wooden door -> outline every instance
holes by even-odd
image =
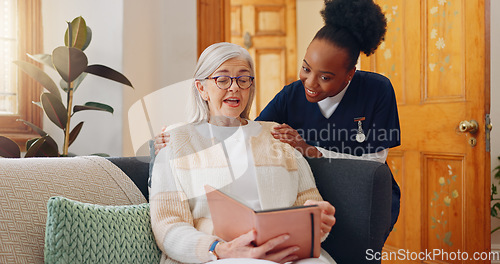
[[[489,261],[471,260],[476,252],[490,252],[490,214],[489,205],[490,183],[490,156],[487,149],[485,118],[489,111],[489,0],[376,0],[384,10],[388,21],[388,31],[384,42],[373,56],[361,59],[361,68],[381,73],[390,78],[396,91],[401,125],[401,146],[389,152],[388,163],[402,190],[401,211],[399,219],[385,246],[385,253],[381,256],[391,260],[383,263],[426,263],[488,263]],[[459,132],[459,123],[464,120],[477,120],[479,127],[475,134]],[[425,251],[440,253],[435,255],[416,255]],[[476,140],[476,146],[468,144]]]
[[[297,80],[296,49],[296,23],[295,0],[231,0],[230,17],[231,42],[247,48],[254,59],[256,68],[256,83],[257,87],[255,99],[252,109],[251,118],[255,118],[273,97],[281,90],[284,85]]]

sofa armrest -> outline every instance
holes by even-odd
[[[381,251],[390,228],[392,191],[391,190],[391,173],[386,164],[371,161],[340,159],[332,159],[321,158],[317,159],[307,159],[310,165],[316,181],[317,187],[324,200],[329,201],[336,209],[336,222],[328,238],[322,243],[322,247],[339,263],[367,263],[367,250],[373,250],[373,253]],[[378,263],[372,260],[368,263]]]
[[[140,204],[146,201],[134,184],[122,171],[108,161],[100,157],[29,158],[17,159],[0,158],[0,263],[44,263],[44,247],[47,213],[47,201],[54,196],[61,196],[77,201],[94,204],[109,205],[125,205]]]
[[[144,196],[149,203],[148,183],[149,175],[149,163],[151,158],[148,156],[140,156],[138,157],[108,157],[106,158],[123,171],[135,184]]]

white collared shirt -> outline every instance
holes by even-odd
[[[345,94],[350,83],[350,81],[346,86],[341,92],[334,96],[330,97],[328,97],[318,102],[318,106],[319,106],[321,112],[326,119],[330,118],[331,116],[337,108]]]

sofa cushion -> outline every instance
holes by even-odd
[[[312,158],[308,160],[315,178],[317,187],[323,198],[331,203],[336,209],[335,216],[337,220],[331,231],[329,236],[322,244],[322,248],[328,252],[338,263],[380,263],[380,261],[372,261],[367,259],[367,251],[380,252],[384,244],[386,235],[389,230],[391,218],[391,174],[387,165],[378,162],[362,160]]]
[[[105,206],[79,202],[62,197],[53,197],[49,199],[47,207],[48,211],[45,239],[45,263],[159,263],[161,253],[155,241],[150,224],[149,204],[114,206]]]

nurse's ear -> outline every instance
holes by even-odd
[[[208,91],[205,88],[200,80],[195,80],[195,85],[203,100],[208,101],[209,99]]]
[[[349,85],[349,84],[351,81],[355,73],[356,69],[356,67],[353,67],[352,69],[348,71],[347,76],[345,80],[345,84],[344,84],[345,86]]]
[[[348,72],[347,76],[348,74],[348,78],[347,80],[349,83],[352,79],[356,71],[356,67],[354,67]]]

